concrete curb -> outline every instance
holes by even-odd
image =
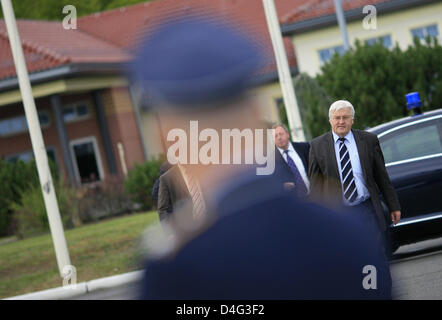
[[[135,271],[129,273],[93,280],[72,285],[65,287],[61,287],[40,291],[18,296],[11,297],[3,300],[60,300],[67,299],[94,291],[116,287],[126,284],[136,282],[141,280],[144,271]]]

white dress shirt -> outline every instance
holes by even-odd
[[[342,194],[343,201],[345,205],[349,205],[353,206],[359,204],[364,201],[368,199],[370,196],[369,192],[366,186],[366,182],[363,173],[360,161],[360,159],[355,139],[351,130],[345,137],[345,141],[344,143],[348,150],[353,173],[354,178],[358,195],[354,202],[350,204],[348,200]],[[339,151],[339,146],[341,142],[337,139],[340,137],[332,131],[334,142],[335,155],[337,160],[338,168],[341,181],[342,186],[342,174]]]
[[[288,151],[289,156],[292,158],[306,186],[308,191],[310,190],[310,185],[304,165],[301,159],[295,150],[291,142],[289,142]],[[284,149],[277,147],[280,152],[284,160],[287,162],[287,156]]]

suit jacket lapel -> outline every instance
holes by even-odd
[[[174,182],[179,185],[179,188],[190,195],[187,184],[186,183],[183,174],[180,169],[178,165],[176,165],[176,169]]]
[[[292,142],[291,143],[294,149],[298,155],[302,162],[306,172],[307,172],[308,168],[308,163],[306,163],[306,160],[303,151],[298,145]]]
[[[326,154],[328,158],[326,163],[332,163],[332,173],[337,180],[340,181],[340,176],[335,153],[334,142],[333,136],[331,132],[330,131],[326,138],[326,142],[325,146],[326,150]]]
[[[358,130],[353,130],[352,128],[353,136],[354,136],[357,147],[359,157],[362,170],[364,175],[365,181],[369,181],[367,179],[367,147],[365,142],[363,138],[360,134]]]

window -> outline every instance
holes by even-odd
[[[89,110],[88,106],[86,102],[80,102],[74,104],[68,105],[63,108],[63,117],[65,122],[70,122],[87,118],[89,115]]]
[[[79,104],[77,107],[77,116],[81,117],[83,116],[87,116],[88,114],[88,108],[86,104]]]
[[[386,163],[394,162],[409,159],[435,154],[442,153],[442,144],[438,129],[437,121],[429,121],[421,124],[413,125],[393,132],[381,138],[380,142]]]
[[[0,121],[0,136],[7,136],[26,132],[28,129],[27,122],[25,116],[21,116],[5,119]],[[40,111],[42,112],[38,112],[38,115],[41,127],[44,128],[49,127],[50,123],[49,113],[45,111]]]
[[[438,28],[436,24],[431,25],[423,27],[414,29],[411,30],[411,34],[413,38],[416,37],[420,40],[423,41],[424,41],[426,37],[435,38],[436,38],[440,35],[439,34]]]
[[[16,118],[12,118],[8,119],[9,123],[9,129],[11,133],[17,133],[26,131],[27,126],[26,123],[25,117],[14,117]]]
[[[39,112],[38,115],[41,127],[42,126],[48,126],[50,121],[49,116],[50,115],[46,112]]]
[[[26,152],[21,153],[11,156],[7,156],[6,158],[8,162],[14,163],[19,161],[20,160],[25,162],[29,162],[30,160],[34,158],[33,153],[32,151],[28,151]]]
[[[76,116],[75,113],[75,109],[72,107],[68,107],[63,109],[63,117],[65,122],[68,122],[74,120]]]
[[[8,162],[10,162],[14,163],[20,160],[25,161],[23,162],[28,162],[32,159],[34,159],[34,155],[32,150],[27,151],[5,157]],[[48,159],[52,160],[57,165],[55,148],[53,147],[47,147],[47,153]]]
[[[336,53],[340,55],[343,55],[345,51],[343,46],[341,45],[342,46],[338,46],[331,48],[323,49],[318,51],[320,56],[321,64],[323,64],[329,61],[334,55]]]
[[[8,134],[9,132],[9,125],[7,121],[6,120],[2,120],[1,122],[0,120],[0,136],[4,136]]]
[[[392,46],[392,42],[390,34],[385,36],[377,37],[365,40],[365,43],[368,45],[373,45],[377,42],[380,41],[385,48],[391,48]]]
[[[82,183],[92,183],[104,179],[103,171],[96,141],[94,137],[90,137],[73,141],[71,141],[71,145],[72,155],[74,161],[74,165],[76,170],[77,179]]]

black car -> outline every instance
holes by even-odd
[[[366,131],[377,134],[384,155],[386,167],[393,185],[398,195],[401,206],[401,220],[397,225],[390,228],[394,251],[401,245],[442,236],[442,108],[433,111],[400,119],[371,128]],[[388,218],[389,213],[385,212]]]

